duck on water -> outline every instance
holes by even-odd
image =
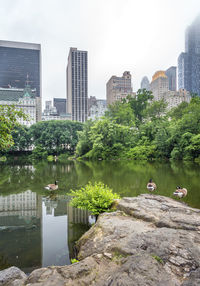
[[[43,188],[47,189],[45,190],[49,190],[53,191],[58,189],[58,181],[55,181],[55,184],[49,184]]]

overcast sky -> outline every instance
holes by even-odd
[[[106,98],[106,83],[112,75],[122,76],[123,71],[128,70],[132,75],[133,90],[136,91],[140,86],[141,79],[146,74],[151,81],[153,73],[160,69],[164,70],[173,65],[177,65],[177,58],[184,49],[185,28],[191,24],[200,11],[200,0],[0,0],[0,39],[4,40],[40,43],[42,47],[42,86],[43,102],[54,97],[66,97],[66,69],[69,47],[76,47],[81,50],[88,50],[89,72],[88,76],[89,84],[88,96],[94,95],[98,98]]]

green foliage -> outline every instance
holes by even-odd
[[[126,152],[126,157],[129,159],[142,160],[146,160],[155,158],[155,146],[153,145],[141,145],[130,149]]]
[[[74,258],[71,259],[71,264],[73,264],[78,262],[80,261]]]
[[[0,162],[6,162],[7,160],[6,156],[1,156],[0,158]]]
[[[33,159],[43,159],[47,158],[48,155],[47,150],[46,152],[42,145],[38,145],[33,149],[32,154],[33,155],[31,155]]]
[[[77,132],[81,130],[82,130],[83,123],[66,120],[59,121],[51,120],[52,121],[47,121],[39,122],[31,126],[29,131],[30,135],[31,138],[34,143],[35,146],[42,146],[45,151],[50,154],[59,153],[61,153],[67,150],[74,152],[76,146],[78,141],[78,136]]]
[[[13,126],[12,131],[10,135],[12,139],[14,145],[8,145],[7,151],[11,152],[26,151],[30,150],[34,148],[32,158],[36,159],[45,158],[48,154],[51,155],[66,153],[74,154],[75,148],[78,142],[78,133],[83,129],[83,124],[79,122],[75,122],[66,120],[60,121],[50,120],[52,121],[39,122],[33,125],[29,128],[25,126]]]
[[[152,255],[153,258],[157,261],[162,264],[164,263],[162,259],[161,257],[160,259],[160,257],[156,255]]]
[[[135,122],[138,127],[143,121],[147,107],[149,106],[149,100],[150,102],[153,98],[152,92],[145,89],[139,89],[137,92],[135,97],[129,96],[128,96],[126,100],[128,101],[135,116],[136,120]]]
[[[70,153],[68,152],[69,153],[65,152],[67,153],[60,154],[58,158],[59,162],[63,162],[63,163],[68,161],[69,159]]]
[[[116,199],[121,198],[117,194],[112,192],[112,189],[105,185],[101,182],[96,182],[95,181],[94,186],[90,181],[86,186],[80,189],[75,191],[71,190],[69,195],[73,196],[73,197],[70,203],[73,207],[89,210],[93,215],[98,215],[101,213],[109,211],[114,199]]]
[[[163,101],[165,100],[159,100],[161,101],[156,101],[152,102],[152,104],[148,106],[147,107],[145,111],[144,109],[144,112],[145,116],[151,120],[155,120],[160,119],[162,118],[166,111],[167,104]]]
[[[153,98],[152,93],[145,90],[138,90],[136,96],[127,96],[127,98],[110,105],[104,119],[88,123],[80,134],[79,141],[76,151],[77,156],[89,159],[123,159],[146,160],[158,159],[189,160],[198,160],[200,153],[200,97],[193,96],[190,103],[183,102],[176,108],[167,113],[166,110],[166,103],[163,101],[152,101]]]
[[[5,151],[9,149],[14,143],[14,141],[12,135],[12,130],[13,132],[15,126],[19,125],[18,120],[19,118],[27,119],[27,117],[23,112],[22,110],[17,110],[14,105],[10,106],[6,105],[0,105],[0,151]]]
[[[116,101],[114,104],[110,105],[108,111],[107,111],[105,116],[114,121],[115,123],[124,125],[129,126],[134,126],[135,124],[135,117],[132,109],[129,102],[127,102],[124,100],[122,101]]]
[[[54,156],[53,155],[49,155],[48,157],[47,155],[47,161],[52,162],[54,161]]]

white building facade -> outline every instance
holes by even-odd
[[[31,90],[29,86],[27,86],[23,89],[11,88],[0,88],[0,105],[9,105],[7,106],[14,105],[17,111],[18,110],[22,110],[27,117],[26,119],[22,118],[18,118],[18,122],[22,125],[24,125],[30,127],[31,125],[36,123],[37,106],[37,102],[35,94],[36,90]]]

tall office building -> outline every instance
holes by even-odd
[[[0,87],[6,88],[9,87],[20,88],[24,88],[27,79],[27,74],[29,78],[29,84],[31,89],[36,89],[36,94],[38,106],[37,113],[37,121],[41,120],[41,45],[39,44],[26,43],[20,42],[4,41],[0,40]]]
[[[127,97],[128,95],[132,95],[132,90],[131,75],[129,71],[125,71],[122,77],[112,76],[109,80],[106,85],[106,93],[107,105],[113,104],[115,101],[120,100]]]
[[[168,77],[169,85],[169,90],[174,91],[178,90],[177,89],[176,82],[176,69],[178,69],[174,66],[173,66],[169,68],[165,71],[166,76]]]
[[[87,120],[88,112],[88,55],[87,51],[76,50],[78,48],[70,48],[68,59],[67,72],[66,70],[67,84],[67,112],[71,114],[71,120],[76,121],[84,122]]]
[[[66,99],[64,98],[54,98],[53,100],[53,104],[55,108],[56,106],[56,109],[59,115],[64,114],[66,114],[66,104],[67,106]]]
[[[142,78],[141,85],[141,89],[145,89],[149,91],[150,89],[150,84],[149,80],[147,76],[145,76]]]
[[[158,71],[153,75],[151,84],[150,88],[153,94],[154,98],[155,101],[160,100],[163,98],[163,94],[167,92],[168,92],[169,88],[169,84],[168,79],[165,73],[165,71]]]
[[[185,89],[193,93],[197,93],[200,97],[200,16],[198,16],[192,24],[192,25],[187,28],[185,36],[185,52],[181,53],[178,59],[178,83],[179,89]]]

